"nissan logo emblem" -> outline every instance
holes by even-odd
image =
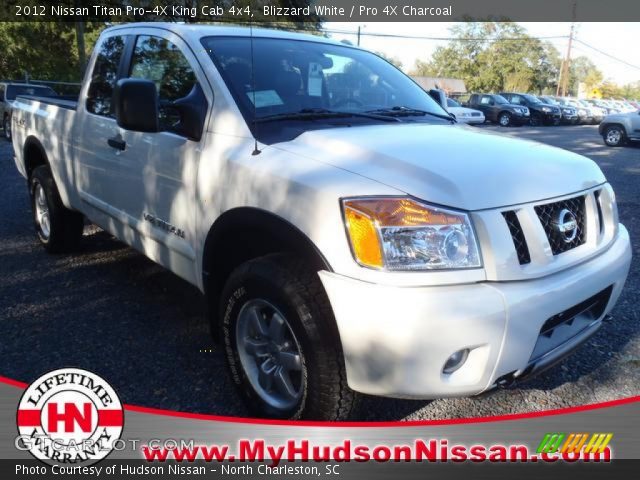
[[[578,233],[578,224],[575,215],[569,209],[562,209],[557,216],[557,220],[553,222],[562,239],[566,243],[571,243],[576,237]]]

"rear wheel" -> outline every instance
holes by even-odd
[[[626,141],[626,135],[624,130],[621,126],[617,125],[613,125],[605,128],[603,134],[603,138],[606,145],[613,147],[622,146]]]
[[[287,255],[277,254],[246,262],[232,273],[222,293],[220,317],[227,362],[232,377],[251,412],[261,417],[296,419],[336,420],[349,417],[357,396],[347,385],[345,368],[339,337],[328,298],[316,274],[300,260]]]
[[[508,112],[501,112],[498,118],[498,121],[499,125],[503,127],[507,127],[511,125],[512,121],[512,117],[510,113]]]
[[[84,225],[84,219],[80,213],[67,209],[62,202],[49,167],[45,166],[40,166],[34,169],[30,179],[30,191],[34,223],[39,240],[48,252],[53,253],[69,252],[75,250],[79,245],[82,236]]]

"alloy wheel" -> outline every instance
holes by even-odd
[[[271,406],[280,410],[286,410],[295,406],[302,397],[305,379],[303,355],[298,341],[285,316],[269,302],[263,299],[252,299],[241,308],[236,325],[236,343],[241,365],[251,385],[260,398]]]
[[[44,188],[39,182],[35,188],[35,210],[36,222],[42,236],[46,240],[49,238],[51,229],[49,209]]]
[[[619,144],[622,138],[622,134],[620,130],[615,128],[607,131],[606,137],[607,143],[612,144],[610,145],[615,145]]]

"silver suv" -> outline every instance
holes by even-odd
[[[630,141],[640,141],[640,110],[634,112],[611,114],[604,118],[599,127],[599,132],[603,139],[606,145],[613,147],[621,146]]]

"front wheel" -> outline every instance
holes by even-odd
[[[532,114],[529,122],[531,126],[541,126],[543,122],[541,116],[538,114]]]
[[[499,116],[498,119],[499,125],[503,127],[507,127],[510,126],[512,122],[512,118],[510,113],[506,112],[502,112]]]
[[[4,136],[7,141],[11,141],[12,136],[11,135],[11,123],[9,115],[5,115],[3,119],[3,128]]]
[[[608,127],[604,130],[603,137],[604,141],[607,146],[615,147],[620,146],[624,144],[626,140],[625,131],[621,126],[617,125],[613,125]]]
[[[34,169],[30,179],[30,193],[34,223],[37,235],[41,243],[48,252],[53,253],[69,252],[75,250],[79,245],[82,236],[84,225],[84,218],[80,213],[67,209],[62,202],[49,167],[43,165]]]
[[[336,325],[328,299],[316,274],[299,259],[287,255],[277,254],[259,258],[243,264],[232,273],[223,291],[220,308],[221,327],[227,362],[232,377],[252,414],[262,417],[291,419],[336,420],[348,418],[357,396],[347,385],[344,361]]]

